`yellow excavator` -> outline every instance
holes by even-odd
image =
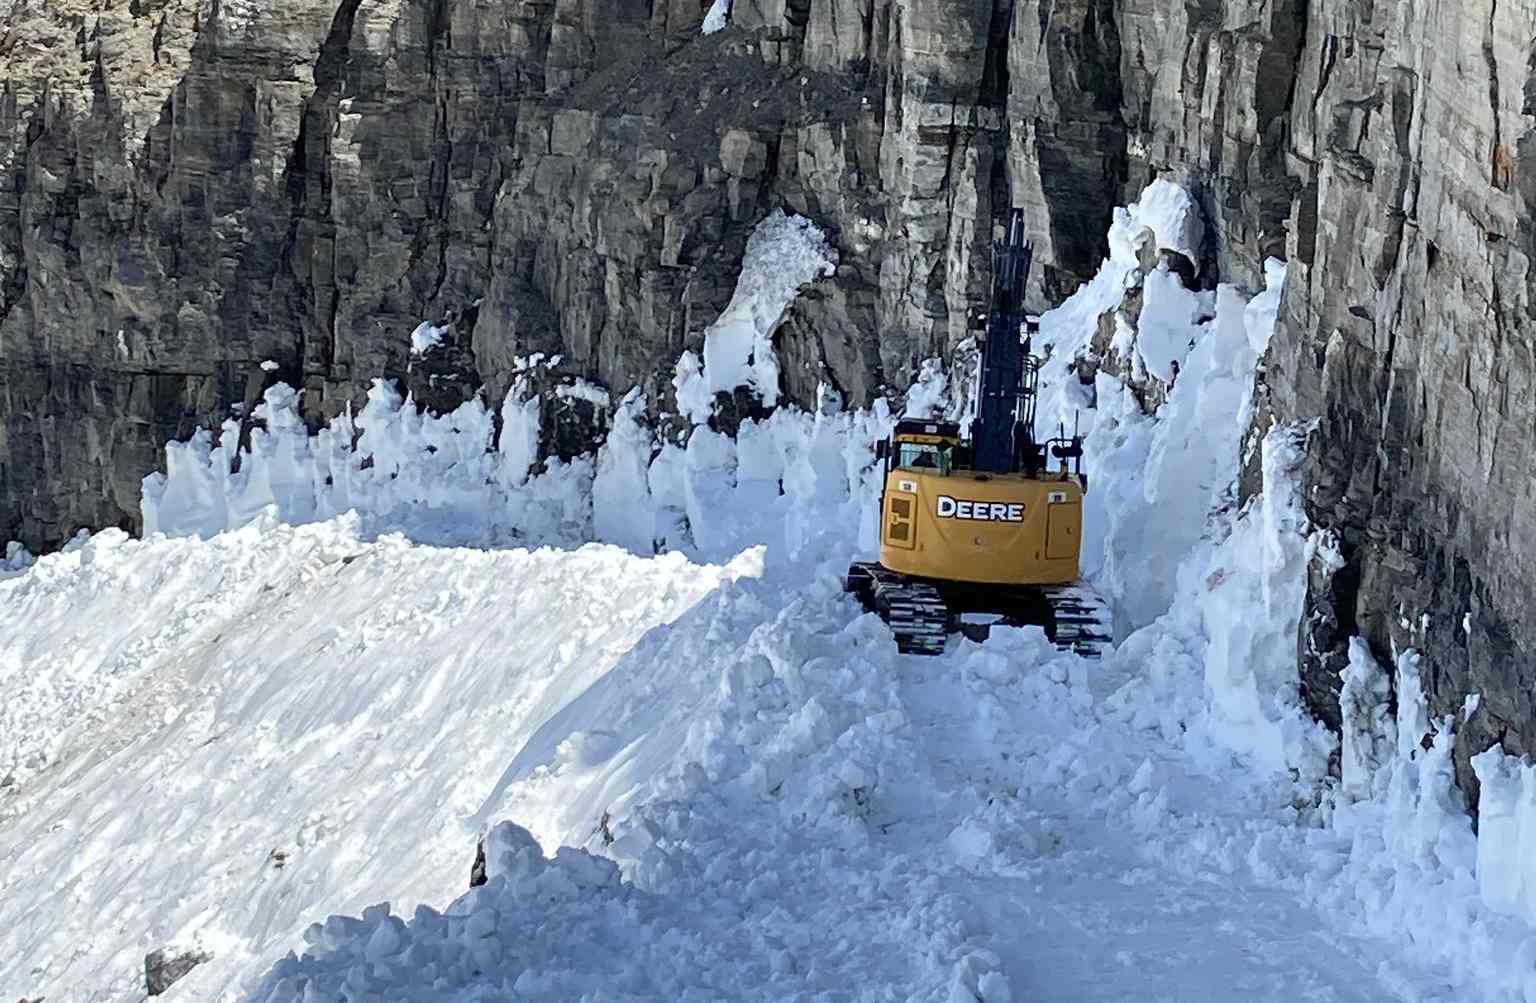
[[[1023,312],[1023,296],[1033,249],[1024,239],[1022,210],[1011,212],[1006,238],[994,243],[991,305],[978,380],[975,414],[964,437],[958,424],[918,418],[901,419],[889,440],[877,444],[877,460],[884,465],[879,562],[852,563],[844,587],[890,626],[900,652],[941,654],[949,633],[958,632],[982,641],[994,623],[1041,626],[1058,647],[1096,658],[1110,639],[1108,608],[1079,578],[1083,499],[1088,481],[1082,470],[1082,438],[1074,431],[1039,441],[1034,434],[1040,361],[1029,352],[1037,323]]]

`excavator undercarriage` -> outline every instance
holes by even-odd
[[[855,562],[849,568],[844,586],[866,609],[879,615],[890,626],[900,652],[918,654],[942,654],[949,633],[960,633],[974,641],[986,641],[992,626],[1041,626],[1056,647],[1090,658],[1099,658],[1112,639],[1111,614],[1107,604],[1086,584],[1002,586],[915,578],[890,571],[877,562]]]

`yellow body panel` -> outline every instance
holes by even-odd
[[[995,584],[1060,584],[1078,579],[1083,492],[1078,480],[1066,473],[1051,473],[1030,477],[1020,474],[985,474],[964,470],[942,475],[929,468],[897,467],[888,474],[883,502],[880,563],[894,572],[934,579]]]

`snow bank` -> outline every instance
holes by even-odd
[[[355,518],[291,528],[268,516],[212,539],[130,540],[117,531],[103,532],[69,553],[43,556],[25,576],[0,581],[0,687],[0,774],[19,763],[0,800],[0,998],[142,999],[144,953],[167,943],[194,943],[215,956],[176,987],[171,999],[237,999],[241,977],[257,975],[294,943],[314,915],[358,911],[383,896],[406,910],[464,884],[472,857],[475,815],[502,768],[564,707],[591,690],[654,629],[682,615],[734,576],[757,571],[751,557],[729,568],[691,564],[679,554],[643,560],[601,544],[570,551],[445,550],[362,536]]]
[[[715,393],[730,392],[739,387],[751,388],[769,408],[778,403],[779,369],[772,338],[801,287],[835,271],[837,258],[821,230],[808,219],[774,210],[754,230],[747,245],[731,302],[706,332],[701,371],[694,369],[692,356],[686,356],[676,376],[679,401],[697,424],[707,420]]]
[[[812,414],[790,409],[778,409],[768,419],[744,421],[735,440],[703,426],[695,428],[685,447],[663,446],[650,462],[645,483],[649,497],[640,493],[638,477],[630,475],[626,492],[604,492],[596,498],[595,518],[604,526],[621,527],[626,538],[637,538],[650,519],[673,525],[679,516],[686,519],[688,552],[724,559],[751,545],[767,544],[772,559],[793,561],[817,552],[829,560],[846,559],[861,548],[878,545],[866,532],[874,526],[879,477],[872,465],[874,443],[888,435],[894,421],[882,403],[871,412],[839,412],[828,406]],[[617,466],[626,447],[631,457],[650,454],[650,440],[634,438],[625,446],[610,439],[607,462]],[[629,459],[628,468],[635,471],[640,460]]]
[[[744,434],[751,477],[735,481],[736,442],[714,443],[707,429],[682,454],[657,449],[640,425],[644,406],[627,405],[599,458],[601,486],[592,460],[547,460],[538,473],[542,404],[525,375],[516,381],[501,405],[499,449],[491,449],[496,416],[476,398],[446,416],[422,414],[387,381],[375,379],[362,412],[341,415],[311,439],[297,411],[297,393],[283,383],[268,389],[243,448],[240,421],[225,421],[216,448],[209,429],[167,446],[166,473],[145,477],[141,506],[146,534],[208,536],[247,524],[271,506],[285,523],[304,524],[356,509],[368,534],[401,530],[420,542],[497,546],[512,542],[577,543],[593,536],[593,491],[600,497],[599,534],[649,555],[660,545],[729,557],[750,543],[784,540],[784,520],[798,509],[793,498],[777,504],[781,474],[817,441],[825,453],[827,432],[814,418],[786,414],[760,431],[750,426]],[[778,400],[778,365],[771,338],[800,287],[834,270],[837,256],[811,221],[775,210],[758,225],[749,239],[733,300],[706,333],[703,358],[685,351],[673,379],[680,407],[699,425],[708,422],[716,393],[747,386],[771,407]],[[607,414],[609,391],[579,380],[554,388],[555,399],[585,401]],[[843,440],[859,425],[868,464],[882,419],[850,417],[843,422]],[[412,334],[412,352],[419,355],[438,343],[446,330],[423,323]],[[849,510],[823,478],[807,492]],[[757,531],[756,500],[773,511],[765,530]],[[652,462],[656,462],[659,499],[647,498]],[[543,363],[538,356],[517,361],[525,371]]]

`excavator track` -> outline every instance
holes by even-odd
[[[867,609],[878,614],[891,628],[899,651],[903,653],[937,655],[943,652],[950,626],[950,615],[942,597],[934,587],[892,572],[875,563],[857,563],[850,566],[845,589],[856,594]]]
[[[1111,615],[1107,603],[1092,590],[1081,584],[1042,586],[1041,591],[1051,608],[1054,622],[1053,641],[1062,650],[1073,650],[1082,657],[1098,659],[1112,642]]]
[[[962,629],[971,638],[983,642],[989,633],[989,626],[973,624],[960,625],[960,614],[968,612],[996,613],[998,622],[1013,626],[1040,625],[1059,649],[1070,650],[1083,657],[1098,659],[1113,641],[1109,606],[1084,583],[1038,586],[984,586],[919,580],[893,572],[876,563],[860,561],[850,566],[844,588],[857,596],[867,610],[877,613],[891,628],[901,653],[942,654],[947,633]]]

